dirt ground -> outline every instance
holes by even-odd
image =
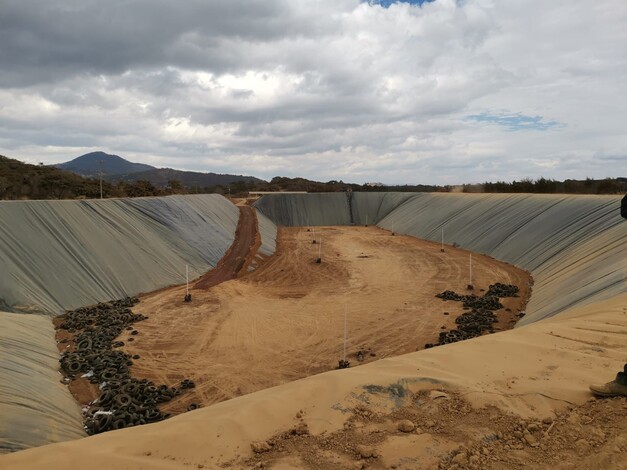
[[[241,272],[246,272],[246,268],[252,261],[261,243],[255,211],[250,206],[239,205],[240,214],[234,242],[215,268],[209,271],[195,282],[194,288],[199,289],[208,289],[215,285],[235,278]]]
[[[141,301],[133,310],[150,317],[136,326],[139,333],[124,349],[131,354],[141,355],[132,368],[133,376],[173,385],[185,378],[193,379],[197,387],[164,406],[165,411],[177,413],[185,410],[190,403],[207,405],[336,368],[343,354],[344,312],[346,307],[348,330],[347,357],[352,367],[383,358],[423,349],[425,343],[436,342],[440,330],[455,328],[454,318],[463,312],[461,302],[445,302],[434,295],[448,289],[464,294],[469,281],[469,252],[448,246],[442,253],[439,244],[396,235],[376,227],[317,227],[310,231],[305,228],[280,228],[278,236],[277,253],[256,270],[241,277],[207,289],[194,289],[192,303],[183,303],[185,287],[177,287],[142,296]],[[531,279],[526,272],[486,256],[472,254],[472,282],[477,294],[494,282],[515,283],[521,290],[520,298],[502,298],[505,309],[499,311],[498,330],[511,327],[529,295]],[[322,263],[315,263],[320,252]]]
[[[223,466],[236,468],[311,469],[432,469],[521,469],[525,468],[582,469],[614,469],[627,468],[627,411],[624,398],[592,399],[580,407],[570,407],[560,413],[548,415],[542,419],[525,419],[506,413],[493,406],[476,409],[469,405],[459,393],[434,389],[404,397],[403,405],[391,413],[379,413],[376,407],[364,403],[346,411],[345,429],[329,434],[309,435],[306,413],[300,411],[294,418],[293,426],[265,441],[251,443],[253,457],[237,462],[231,462]]]

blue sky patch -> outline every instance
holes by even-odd
[[[545,121],[543,116],[527,116],[519,113],[517,114],[498,114],[482,113],[475,115],[469,115],[464,119],[479,122],[494,124],[504,127],[508,130],[513,131],[527,130],[544,131],[560,126],[560,123],[556,121]]]
[[[380,5],[387,9],[390,6],[395,3],[408,3],[408,4],[421,6],[425,3],[430,3],[436,0],[369,0],[367,3]]]

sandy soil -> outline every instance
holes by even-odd
[[[375,362],[359,367],[321,374],[180,415],[159,423],[106,433],[81,440],[41,447],[0,457],[0,468],[53,470],[66,468],[69,462],[88,462],[92,470],[116,468],[141,469],[244,469],[261,468],[284,470],[332,468],[343,469],[481,469],[625,469],[627,450],[626,398],[593,399],[587,385],[612,379],[627,358],[627,294],[606,301],[571,309],[555,318],[505,332]],[[409,420],[416,428],[406,433],[398,428],[402,420]]]
[[[619,468],[623,452],[627,446],[627,410],[622,399],[593,400],[580,407],[571,407],[553,416],[547,416],[542,419],[525,419],[506,413],[492,405],[476,410],[459,393],[434,389],[420,391],[404,397],[403,404],[391,413],[380,413],[365,403],[350,410],[342,430],[327,434],[310,435],[304,412],[298,412],[291,427],[265,441],[251,443],[252,457],[233,464],[253,468],[304,468],[320,470],[333,468],[358,469],[484,469],[545,468],[549,465],[555,468]]]
[[[353,366],[359,365],[358,352],[365,363],[422,349],[427,342],[435,342],[442,328],[454,328],[454,318],[463,312],[461,302],[443,302],[434,295],[446,289],[467,293],[469,255],[466,251],[449,247],[442,253],[438,244],[398,235],[373,227],[324,227],[309,231],[304,228],[284,228],[279,231],[278,252],[260,268],[242,277],[205,290],[194,289],[192,304],[183,304],[184,288],[175,288],[144,296],[134,310],[150,317],[136,326],[140,334],[124,350],[142,356],[131,369],[134,376],[173,385],[188,377],[196,382],[197,388],[164,406],[164,410],[177,413],[185,410],[190,403],[207,405],[336,368],[343,353],[344,307],[348,309],[348,334],[347,357]],[[525,271],[476,253],[473,257],[473,283],[478,294],[490,284],[500,282],[515,284],[521,288],[521,297],[501,300],[512,311],[500,310],[498,329],[510,328],[529,293],[530,277]],[[321,245],[322,263],[315,263]]]

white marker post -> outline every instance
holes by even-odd
[[[344,315],[344,335],[343,356],[343,361],[346,361],[347,338],[347,321],[348,309],[347,304],[345,304]]]
[[[472,288],[472,255],[470,252],[469,257],[469,288]]]
[[[441,252],[444,252],[444,228],[442,228],[441,231]]]
[[[186,302],[191,302],[191,295],[189,291],[189,271],[187,263],[186,266],[186,294],[184,300]]]

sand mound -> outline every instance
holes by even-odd
[[[624,333],[627,327],[626,295],[614,299],[566,312],[556,318],[502,333],[380,361],[357,368],[326,373],[255,393],[182,415],[161,423],[104,434],[81,440],[33,449],[0,458],[0,463],[8,468],[54,468],[65,466],[67,460],[89,462],[91,468],[251,468],[255,453],[250,444],[267,442],[305,423],[310,434],[331,437],[352,421],[365,434],[383,433],[382,437],[367,442],[376,458],[354,455],[361,440],[347,440],[343,449],[314,447],[320,458],[350,463],[352,469],[365,460],[375,468],[387,468],[382,462],[402,468],[421,468],[411,463],[425,456],[434,461],[447,462],[456,457],[461,445],[469,450],[468,459],[477,451],[482,452],[484,437],[493,435],[487,447],[497,460],[490,459],[488,468],[512,468],[516,460],[524,461],[526,454],[541,467],[559,467],[559,461],[539,461],[537,455],[567,458],[562,468],[572,467],[580,452],[586,452],[589,463],[603,462],[606,468],[619,468],[621,452],[627,449],[623,399],[603,403],[617,420],[598,421],[590,428],[585,428],[596,418],[594,405],[581,406],[590,399],[588,383],[609,380],[610,372],[618,370],[627,355]],[[515,433],[524,431],[508,424],[509,414],[517,416],[516,425],[538,423],[549,418],[557,422],[545,442],[542,436],[549,426],[529,431],[545,448],[523,444]],[[433,424],[427,422],[429,404],[420,404],[411,416],[411,409],[422,391],[435,389],[453,393],[464,401],[434,397]],[[275,468],[313,468],[297,446],[289,455],[275,454]],[[440,410],[439,400],[463,406],[464,428],[448,434],[447,410]],[[409,416],[416,420],[421,433],[402,433],[390,429]],[[568,428],[559,424],[572,415],[578,431],[569,438]],[[581,442],[571,440],[593,427],[594,431]],[[493,421],[484,418],[492,408],[496,408]],[[378,421],[375,426],[368,425],[368,413]],[[354,414],[366,416],[363,427]]]

